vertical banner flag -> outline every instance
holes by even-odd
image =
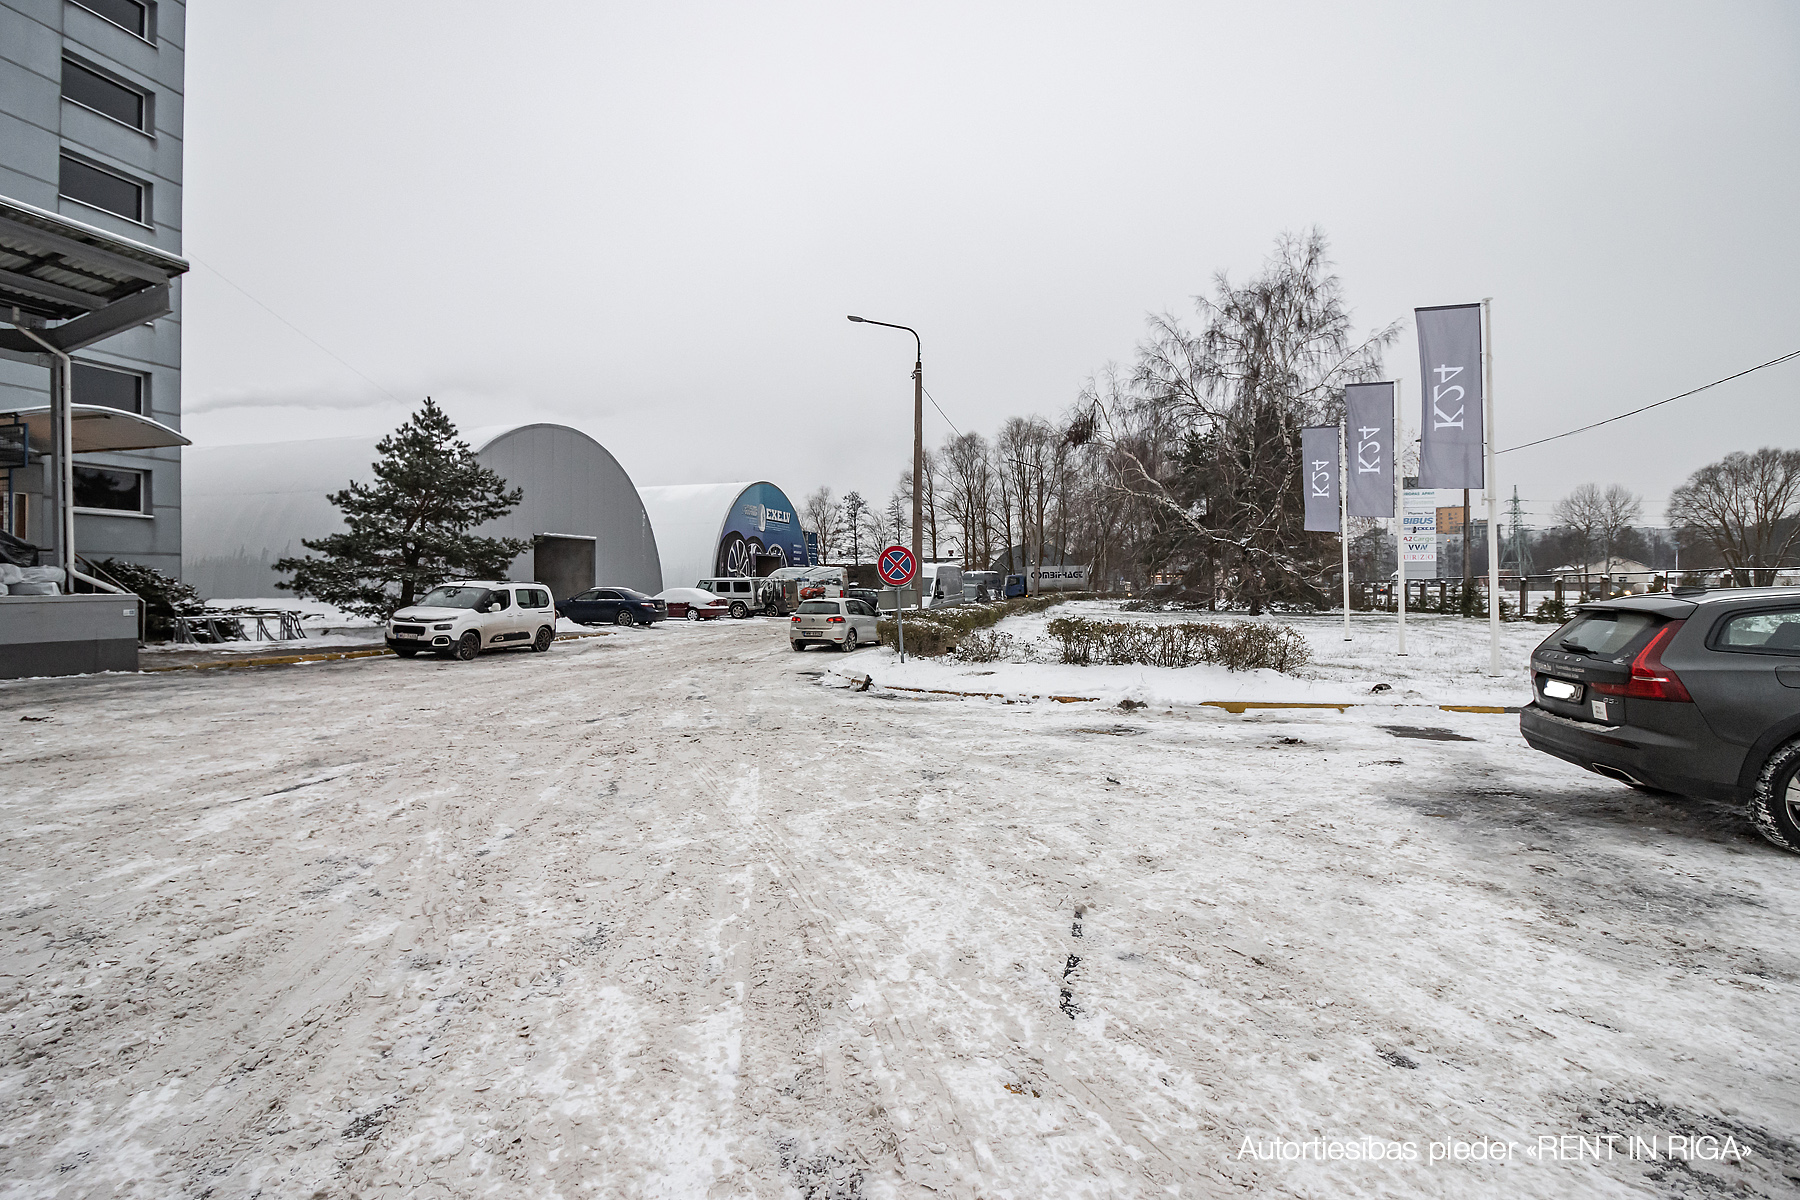
[[[1303,490],[1305,502],[1305,532],[1337,532],[1339,528],[1339,429],[1335,426],[1302,428]]]
[[[1480,303],[1415,309],[1421,376],[1422,410],[1419,484],[1421,488],[1478,489],[1484,486],[1484,457]]]
[[[1346,391],[1348,466],[1347,486],[1349,515],[1359,517],[1394,517],[1395,490],[1394,471],[1394,383],[1348,384]]]

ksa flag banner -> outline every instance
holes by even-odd
[[[1303,488],[1305,503],[1305,531],[1334,532],[1339,531],[1339,429],[1335,426],[1302,428]]]
[[[1481,308],[1480,304],[1415,309],[1421,376],[1422,408],[1419,484],[1420,488],[1477,489],[1484,486],[1481,365]]]
[[[1395,489],[1394,466],[1394,383],[1349,384],[1346,389],[1348,464],[1347,489],[1349,515],[1360,517],[1392,517],[1394,513]]]

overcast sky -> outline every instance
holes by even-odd
[[[1324,229],[1359,327],[1404,318],[1405,336],[1388,358],[1418,419],[1413,307],[1494,298],[1497,427],[1502,448],[1603,418],[1800,348],[1800,4],[947,4],[255,3],[191,0],[187,72],[185,428],[201,445],[381,432],[431,393],[464,427],[539,419],[573,424],[601,440],[641,485],[768,477],[796,498],[822,484],[883,499],[910,458],[910,338],[844,321],[846,312],[916,326],[924,336],[926,385],[958,428],[991,433],[1009,414],[1059,414],[1106,363],[1128,364],[1150,311],[1188,314],[1219,268],[1247,278],[1283,230]],[[1541,516],[1572,484],[1622,482],[1645,494],[1650,520],[1687,473],[1733,449],[1800,445],[1800,360],[1591,434],[1500,457],[1500,483]],[[936,445],[949,427],[928,405],[926,435]]]

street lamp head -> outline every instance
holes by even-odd
[[[847,319],[852,322],[859,323],[864,323],[864,318],[854,315],[848,315]]]

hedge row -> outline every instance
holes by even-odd
[[[985,605],[961,605],[940,609],[927,609],[914,616],[914,610],[908,609],[904,619],[907,654],[929,657],[939,657],[953,652],[973,634],[991,627],[1007,616],[1039,612],[1068,600],[1089,598],[1084,593],[1065,593],[1023,598]],[[897,649],[898,641],[895,621],[884,616],[877,625],[881,644]],[[979,654],[995,653],[990,639],[977,638]]]
[[[1310,662],[1310,649],[1302,636],[1291,626],[1259,623],[1224,624],[1220,623],[1145,624],[1134,622],[1110,622],[1064,617],[1049,622],[1048,633],[1061,643],[1061,662],[1078,665],[1145,665],[1161,667],[1185,667],[1203,663],[1218,664],[1235,671],[1265,668],[1291,673]]]

